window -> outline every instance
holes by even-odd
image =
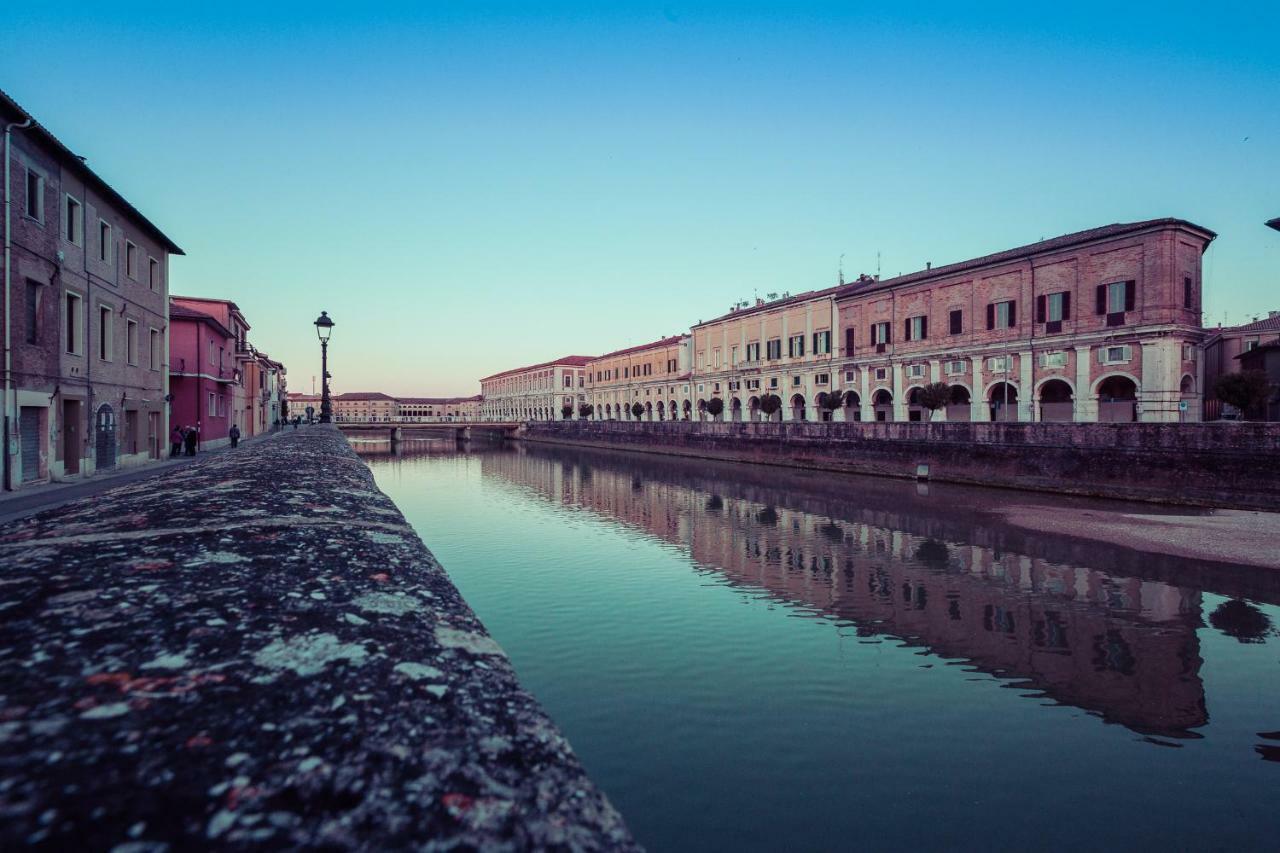
[[[26,174],[26,215],[30,218],[39,222],[44,223],[44,178],[36,172],[28,168]]]
[[[909,341],[917,341],[927,339],[927,317],[923,315],[907,318],[904,325],[904,340]]]
[[[149,258],[149,265],[148,282],[151,290],[155,290],[159,289],[160,282],[159,263],[155,258]]]
[[[995,356],[987,358],[987,370],[991,372],[1008,373],[1011,369],[1011,360],[1010,356],[1004,355],[1002,356]]]
[[[831,351],[831,332],[828,330],[813,333],[813,353],[816,355],[829,354]]]
[[[1056,293],[1038,295],[1036,301],[1036,322],[1045,324],[1047,333],[1061,332],[1063,321],[1070,318],[1070,292],[1058,292]]]
[[[802,385],[802,376],[794,376],[792,380],[793,387],[798,387]]]
[[[884,346],[891,342],[891,336],[890,325],[888,322],[872,323],[870,331],[871,342],[882,350]]]
[[[40,332],[39,311],[41,306],[42,290],[42,285],[34,280],[26,279],[26,343],[35,344],[39,343]]]
[[[210,365],[215,364],[216,362],[216,344],[211,338],[208,342],[208,360]]]
[[[1016,300],[1011,300],[994,303],[989,303],[987,307],[987,330],[1013,328],[1016,324]]]
[[[209,417],[217,417],[217,398],[213,392],[208,393],[207,406],[207,413]]]
[[[1185,276],[1183,284],[1184,308],[1191,309],[1194,307],[1194,292],[1193,281],[1190,276]]]
[[[967,373],[968,361],[961,359],[946,361],[945,368],[945,372],[949,375],[958,375]]]
[[[776,360],[781,358],[781,339],[773,339],[766,342],[766,358],[769,360]]]
[[[78,246],[83,244],[83,210],[79,201],[68,194],[65,198],[64,235],[67,241]]]
[[[953,335],[963,333],[963,313],[962,309],[954,309],[949,312],[949,333]]]
[[[852,370],[846,370],[844,376],[846,382],[851,382],[855,381],[856,375],[856,371]]]
[[[99,358],[104,361],[110,361],[113,355],[112,338],[113,312],[111,308],[104,306],[99,307],[99,327],[98,331],[99,341]]]
[[[925,374],[925,365],[921,364],[913,364],[908,366],[908,377],[914,379],[923,378]]]
[[[1125,363],[1130,360],[1131,352],[1130,346],[1126,345],[1119,346],[1111,346],[1100,348],[1099,353],[1099,361],[1103,364],[1112,364]]]
[[[138,253],[137,246],[130,241],[126,240],[125,245],[125,259],[126,273],[130,278],[137,279],[138,267],[137,257]]]
[[[138,325],[135,321],[129,320],[127,322],[126,349],[127,363],[131,365],[138,365]]]
[[[730,350],[730,357],[729,366],[735,366],[738,362],[738,346],[733,346]]]
[[[760,379],[748,379],[747,382],[747,390],[758,390],[760,387]]]
[[[779,381],[777,377],[771,377],[769,381],[769,386],[771,389],[775,389],[779,387]]]
[[[875,369],[875,379],[878,381],[885,381],[888,377],[888,369],[881,367]]]
[[[1064,351],[1041,353],[1039,357],[1040,366],[1047,368],[1066,368],[1068,363],[1068,354]]]
[[[789,337],[788,342],[788,356],[793,358],[805,356],[805,339],[804,335],[794,335]]]
[[[1258,347],[1260,339],[1256,338],[1244,340],[1243,349],[1244,352],[1248,352]]]
[[[715,369],[719,369],[721,366],[721,350],[717,348],[713,350],[713,365]]]
[[[112,243],[112,228],[108,223],[103,220],[99,220],[99,259],[105,262],[109,262],[112,257],[111,251]]]
[[[753,342],[746,345],[746,358],[748,362],[756,362],[760,360],[760,342]]]
[[[65,302],[65,347],[68,354],[83,355],[83,326],[84,322],[82,297],[67,291]]]
[[[1196,359],[1196,346],[1193,344],[1182,344],[1182,357],[1183,361],[1189,361],[1194,362]]]
[[[150,370],[160,370],[162,364],[161,351],[162,338],[160,332],[155,329],[150,329]]]
[[[1106,326],[1124,326],[1125,312],[1135,310],[1136,302],[1136,281],[1132,281],[1116,282],[1098,285],[1096,293],[1096,313],[1100,315],[1106,315]]]
[[[855,343],[855,333],[853,327],[847,327],[845,330],[845,339],[844,343],[846,355],[851,355],[854,353]]]

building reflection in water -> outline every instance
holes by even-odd
[[[483,476],[501,478],[562,504],[579,506],[640,529],[686,551],[700,567],[735,585],[760,591],[815,616],[853,627],[859,635],[895,637],[946,659],[965,662],[1044,699],[1075,706],[1146,735],[1173,738],[1197,737],[1194,730],[1207,722],[1197,629],[1202,623],[1200,590],[971,543],[993,538],[979,531],[964,537],[964,520],[938,525],[939,532],[907,530],[899,512],[863,498],[843,501],[760,484],[698,475],[698,463],[541,449],[480,454]]]

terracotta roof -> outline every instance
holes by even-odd
[[[595,357],[574,355],[564,357],[550,361],[505,371],[482,378],[481,382],[538,369],[555,366],[573,366],[580,367],[595,359]]]
[[[229,339],[234,337],[233,333],[228,329],[216,318],[206,313],[180,305],[171,302],[169,306],[169,320],[189,320],[195,322],[204,322],[215,327],[223,336]]]
[[[1219,330],[1214,330],[1223,333],[1240,333],[1274,331],[1280,331],[1280,312],[1276,312],[1271,316],[1245,324],[1233,327],[1225,327]]]
[[[688,335],[682,334],[679,334],[648,343],[618,350],[593,358],[592,361],[599,361],[604,359],[628,354],[653,348],[668,346],[677,343]]]
[[[469,402],[478,402],[483,398],[479,395],[468,397],[431,398],[425,397],[397,397],[397,402],[406,404],[433,405],[444,405]]]
[[[1159,227],[1183,227],[1201,232],[1210,240],[1216,238],[1216,233],[1188,221],[1175,218],[1161,218],[1129,223],[1118,223],[1080,231],[963,261],[919,271],[884,280],[862,281],[805,293],[728,313],[695,327],[770,310],[834,293],[838,299],[896,288],[931,279],[944,277],[968,270],[1026,258],[1038,254],[1056,251],[1084,243],[1136,233]]]
[[[361,401],[394,401],[394,398],[380,392],[349,392],[332,397],[336,400],[360,402]]]
[[[63,167],[75,173],[125,213],[134,219],[172,254],[184,256],[183,250],[179,247],[130,203],[99,176],[81,159],[5,92],[0,89],[0,105],[17,114],[20,120],[32,119],[33,123],[31,127],[21,132],[35,136],[49,146]],[[0,123],[5,123],[4,118],[0,116]]]

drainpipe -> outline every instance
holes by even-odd
[[[25,121],[7,123],[4,132],[3,156],[4,160],[3,177],[4,234],[3,255],[4,274],[3,287],[4,316],[5,320],[4,337],[3,444],[0,448],[0,452],[3,456],[3,490],[12,491],[11,473],[12,457],[9,451],[11,420],[16,413],[13,403],[17,401],[12,386],[12,362],[11,331],[12,327],[11,304],[11,136],[12,130],[30,128],[34,121],[29,117]]]

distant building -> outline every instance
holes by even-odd
[[[1206,395],[1204,406],[1204,420],[1219,419],[1223,414],[1223,403],[1213,395],[1214,385],[1220,376],[1246,369],[1262,370],[1268,373],[1273,383],[1280,385],[1280,367],[1275,353],[1280,347],[1280,311],[1270,311],[1268,317],[1246,324],[1212,330],[1203,345],[1204,359],[1204,384]],[[1276,411],[1277,404],[1273,402],[1257,415],[1267,420],[1280,420],[1280,412]]]
[[[618,350],[593,359],[586,364],[586,381],[587,399],[593,407],[591,418],[601,420],[676,420],[696,417],[692,402],[698,392],[691,387],[691,335],[679,334],[641,345]],[[633,414],[633,406],[638,403],[643,409],[638,417]]]
[[[476,421],[480,419],[482,396],[477,395],[469,397],[396,397],[397,410],[396,421],[403,423],[428,422],[453,422]]]
[[[494,374],[481,380],[482,416],[484,420],[504,421],[517,420],[557,420],[563,418],[562,409],[568,405],[573,411],[574,418],[580,404],[586,401],[586,386],[585,367],[593,358],[586,356],[567,356],[555,360]]]
[[[395,398],[380,392],[350,392],[331,397],[333,419],[337,422],[393,422],[397,411]]]
[[[9,96],[0,91],[0,125],[31,123],[11,129],[10,185],[5,188],[11,231],[2,235],[12,260],[3,272],[9,315],[0,300],[0,322],[7,325],[11,347],[11,370],[4,378],[3,415],[9,446],[0,445],[4,461],[3,489],[14,489],[35,483],[74,478],[159,459],[167,442],[167,302],[170,256],[182,250]]]
[[[308,409],[312,409],[311,416],[313,420],[319,418],[321,405],[321,395],[313,393],[288,392],[286,402],[286,416],[289,420],[300,418],[305,422],[308,418]]]

